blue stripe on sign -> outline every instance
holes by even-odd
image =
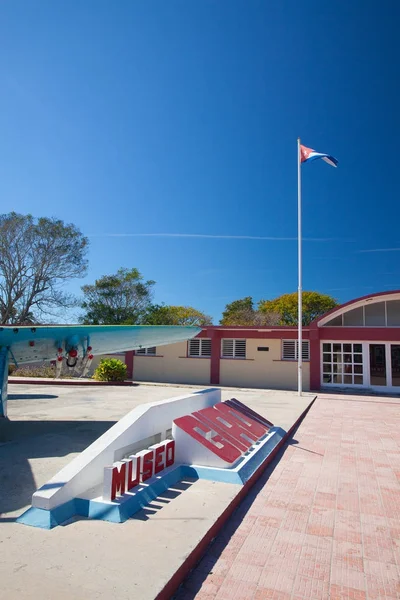
[[[162,476],[151,477],[147,485],[141,485],[137,491],[131,491],[111,502],[106,502],[81,498],[77,498],[49,511],[32,507],[17,519],[17,522],[36,527],[50,529],[77,515],[92,519],[121,523],[128,519],[178,482],[186,478],[203,479],[224,483],[232,483],[241,486],[245,484],[281,441],[286,432],[278,427],[273,427],[266,439],[260,442],[257,451],[245,456],[236,469],[215,468],[192,465],[180,465],[174,466],[164,471]]]

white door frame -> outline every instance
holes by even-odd
[[[394,391],[400,392],[400,386],[393,386],[392,377],[391,350],[391,345],[400,345],[400,342],[396,342],[392,341],[391,342],[379,341],[370,341],[365,343],[366,347],[366,351],[367,367],[366,371],[368,382],[368,387],[372,388],[375,391],[383,390],[388,391]],[[386,379],[386,386],[377,386],[371,385],[370,365],[369,350],[369,346],[374,344],[386,346],[385,347]]]
[[[371,341],[347,340],[321,340],[320,344],[320,367],[321,387],[338,388],[348,387],[356,390],[369,388],[375,391],[391,391],[400,393],[400,386],[393,386],[392,379],[391,350],[391,345],[400,345],[400,341],[381,341],[377,340]],[[358,344],[362,344],[363,366],[363,384],[346,384],[324,383],[323,378],[323,343],[328,343],[332,344],[337,343],[346,344],[344,343]],[[371,385],[370,362],[370,345],[375,344],[385,346],[386,386],[377,386]]]

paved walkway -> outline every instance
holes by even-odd
[[[153,600],[164,587],[235,497],[241,486],[201,480],[177,484],[157,498],[123,525],[97,520],[73,519],[67,524],[48,531],[15,523],[15,519],[29,506],[33,492],[47,481],[121,417],[138,405],[195,392],[193,388],[166,386],[108,387],[10,385],[9,420],[0,421],[0,600],[94,600],[116,598],[120,600]],[[292,427],[314,397],[306,394],[300,403],[295,392],[231,389],[222,391],[223,399],[236,398],[285,428]]]
[[[326,397],[320,396],[296,433],[280,459],[255,487],[179,592],[177,599],[218,600],[351,600],[400,599],[400,400],[391,398],[357,397]]]

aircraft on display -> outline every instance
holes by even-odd
[[[40,361],[55,361],[56,367],[56,377],[60,375],[63,364],[72,369],[80,367],[81,376],[85,376],[95,355],[107,354],[141,349],[149,347],[160,346],[191,339],[201,331],[199,327],[181,326],[102,325],[41,325],[33,326],[3,325],[0,329],[0,417],[7,417],[7,393],[8,367],[10,359],[17,367],[21,364],[34,363]]]

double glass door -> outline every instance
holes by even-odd
[[[400,344],[380,343],[375,344],[369,344],[369,359],[370,385],[373,387],[400,387]]]

